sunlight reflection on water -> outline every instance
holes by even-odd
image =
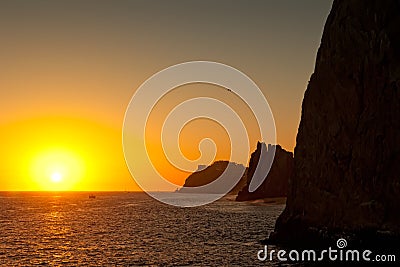
[[[98,193],[96,199],[89,199],[87,193],[62,193],[55,197],[49,193],[0,193],[0,231],[1,235],[0,252],[0,263],[8,266],[49,264],[88,265],[169,265],[253,266],[257,265],[266,266],[266,262],[258,262],[256,252],[263,247],[257,242],[266,237],[268,231],[272,230],[276,219],[284,207],[283,205],[271,205],[267,206],[239,203],[224,199],[206,206],[191,208],[177,208],[157,202],[143,193]]]

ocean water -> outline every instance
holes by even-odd
[[[261,205],[253,203],[239,203],[227,198],[204,206],[192,208],[179,208],[160,203],[143,193],[96,193],[96,199],[88,199],[89,193],[20,193],[2,192],[0,196],[0,266],[60,265],[101,266],[273,266],[279,263],[257,261],[257,252],[264,247],[258,242],[265,238],[268,232],[272,230],[276,219],[283,209],[285,205]]]

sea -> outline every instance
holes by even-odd
[[[108,192],[94,193],[95,198],[90,198],[88,192],[66,192],[60,193],[38,192],[0,192],[0,266],[34,266],[38,265],[49,266],[283,266],[278,262],[257,260],[257,252],[265,247],[259,242],[266,238],[273,229],[277,218],[284,208],[284,204],[274,204],[237,202],[231,197],[226,197],[213,203],[199,207],[183,208],[166,205],[150,197],[145,193],[131,192]]]

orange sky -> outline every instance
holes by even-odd
[[[302,97],[311,74],[324,23],[332,1],[251,1],[217,1],[123,1],[0,1],[0,148],[0,190],[138,190],[125,165],[121,142],[122,124],[125,110],[137,87],[153,74],[169,66],[188,61],[205,60],[221,62],[241,70],[256,82],[269,102],[277,126],[277,142],[287,149],[293,151],[300,114]],[[183,153],[190,158],[198,156],[197,141],[204,137],[203,129],[219,143],[220,149],[216,159],[224,159],[229,155],[223,129],[206,121],[196,121],[184,129],[181,140]],[[154,119],[154,134],[148,146],[154,146],[152,156],[164,173],[173,173],[158,153],[157,120],[180,98],[171,96],[165,99]],[[191,97],[199,92],[221,98],[220,92],[211,86],[200,89],[187,85],[180,97]],[[253,149],[258,136],[245,109],[234,99],[224,99],[240,109],[250,121],[251,145]],[[186,173],[175,173],[169,178],[181,185]],[[55,172],[63,176],[62,182],[55,182],[50,179]]]

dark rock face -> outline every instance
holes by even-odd
[[[201,186],[206,185],[214,181],[222,175],[225,170],[229,165],[232,170],[231,175],[236,177],[240,174],[241,178],[237,185],[229,192],[232,194],[236,194],[244,185],[246,181],[246,169],[243,165],[234,163],[227,161],[216,161],[211,165],[207,167],[203,165],[199,166],[197,171],[188,176],[183,187],[178,192],[185,193],[185,188],[192,187],[197,187]],[[205,192],[199,189],[198,193],[224,193],[222,188],[221,191],[217,186],[212,188],[212,192],[210,191]]]
[[[355,233],[370,232],[374,235],[385,234],[398,237],[400,229],[400,1],[365,1],[349,0],[334,2],[325,26],[321,44],[318,52],[314,74],[312,75],[303,100],[302,113],[294,156],[294,173],[289,183],[289,189],[286,209],[277,221],[275,231],[270,238],[280,242],[290,242],[306,237],[312,229],[317,232],[333,233],[344,232]]]
[[[266,178],[259,188],[253,192],[250,193],[248,189],[256,169],[258,163],[260,159],[261,151],[267,153],[272,150],[270,149],[271,145],[268,145],[268,150],[265,143],[258,142],[256,150],[252,153],[247,174],[247,182],[244,188],[239,193],[236,199],[238,201],[243,201],[259,199],[271,197],[286,197],[287,195],[288,182],[289,178],[292,174],[293,168],[293,154],[284,150],[278,145],[275,146],[275,156],[270,170]]]

